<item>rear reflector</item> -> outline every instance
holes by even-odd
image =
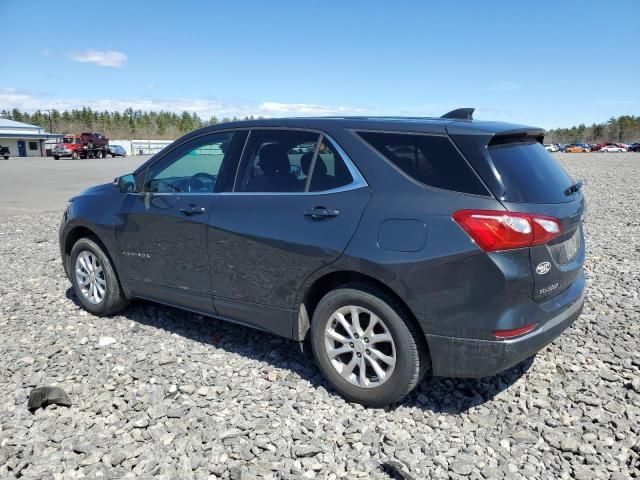
[[[501,338],[510,338],[519,336],[532,331],[537,326],[537,322],[520,328],[508,330],[499,330],[493,331],[494,336]]]
[[[502,211],[484,210],[459,210],[452,215],[455,222],[486,252],[519,248],[523,248],[546,243],[562,234],[562,227],[560,221],[553,217],[532,214]]]

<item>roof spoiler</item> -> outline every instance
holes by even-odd
[[[475,108],[458,108],[447,113],[441,116],[441,118],[451,119],[468,120],[473,120],[473,113],[475,110]]]

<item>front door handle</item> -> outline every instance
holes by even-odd
[[[205,212],[205,208],[203,207],[198,206],[194,204],[190,204],[185,207],[180,208],[180,212],[183,214],[188,216],[197,215]]]
[[[304,212],[304,215],[310,217],[315,220],[320,220],[324,218],[335,217],[339,215],[340,211],[336,209],[328,209],[324,207],[314,207],[312,210]]]

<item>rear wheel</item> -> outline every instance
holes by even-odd
[[[111,315],[125,308],[128,301],[122,289],[112,264],[109,258],[98,243],[90,238],[82,238],[76,242],[71,252],[69,263],[72,283],[77,296],[84,309],[97,316],[106,316]]]
[[[95,156],[98,160],[99,159],[103,158],[103,152],[99,150],[99,151],[96,152]]]
[[[430,365],[422,333],[415,326],[400,304],[383,292],[365,285],[354,285],[334,290],[326,294],[315,309],[311,329],[311,342],[314,354],[320,370],[337,391],[350,400],[369,406],[380,407],[399,401],[417,385]]]

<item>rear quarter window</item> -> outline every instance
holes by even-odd
[[[542,144],[531,138],[503,138],[497,137],[489,144],[488,152],[505,188],[505,192],[502,200],[516,202],[547,203],[561,203],[571,201],[571,197],[565,196],[564,191],[572,185],[572,180]]]
[[[448,137],[431,135],[361,131],[357,134],[368,143],[384,157],[416,181],[428,186],[448,190],[465,193],[488,196],[488,192],[476,174],[457,150]]]

